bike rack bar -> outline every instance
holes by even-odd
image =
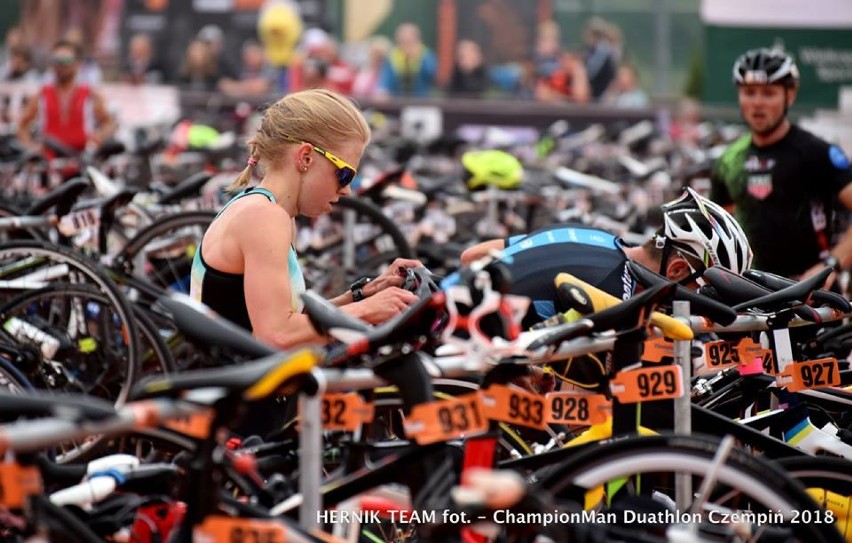
[[[691,418],[691,379],[692,365],[691,348],[692,342],[688,340],[674,340],[674,363],[680,366],[682,371],[682,396],[674,400],[674,428],[676,433],[682,435],[691,435],[692,431]],[[692,480],[690,474],[676,474],[675,485],[675,502],[678,511],[686,511],[692,501]],[[690,303],[686,301],[673,301],[673,316],[687,324],[690,324]]]
[[[300,413],[299,457],[301,466],[299,481],[299,488],[302,499],[299,518],[300,525],[306,530],[311,531],[319,528],[318,513],[322,508],[321,494],[323,446],[322,437],[321,408],[322,396],[326,387],[326,381],[322,372],[315,370],[311,372],[316,384],[316,390],[301,393],[298,398]]]

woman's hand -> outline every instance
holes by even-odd
[[[365,285],[362,290],[364,294],[368,299],[380,292],[391,287],[401,287],[406,275],[406,268],[412,268],[423,267],[423,264],[417,260],[398,258],[391,265],[384,273]]]
[[[353,305],[359,307],[356,316],[372,324],[380,324],[399,314],[419,298],[414,294],[395,286],[390,286],[373,295]]]

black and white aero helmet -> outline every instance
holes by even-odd
[[[663,204],[662,209],[664,217],[663,233],[665,242],[670,243],[671,248],[696,258],[704,264],[705,268],[717,265],[724,267],[740,275],[752,265],[752,251],[747,238],[738,222],[722,207],[703,197],[690,188],[686,188],[684,194],[676,200]]]
[[[757,84],[762,85],[781,84],[788,87],[797,86],[799,79],[799,70],[792,57],[781,49],[760,48],[748,51],[740,56],[734,63],[733,72],[733,80],[736,85],[744,85]]]

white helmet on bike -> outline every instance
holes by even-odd
[[[684,194],[676,200],[663,204],[662,209],[664,217],[663,234],[667,243],[673,249],[694,257],[703,263],[705,268],[716,265],[724,267],[740,275],[752,265],[752,251],[747,238],[738,222],[722,207],[701,196],[690,188],[686,188]]]

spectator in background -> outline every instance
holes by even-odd
[[[484,63],[482,52],[479,44],[471,40],[462,40],[457,45],[456,60],[453,70],[451,80],[447,90],[450,95],[474,97],[479,97],[489,89],[489,78],[487,69]]]
[[[166,78],[165,71],[155,58],[153,45],[149,34],[139,33],[132,36],[128,44],[127,57],[122,68],[121,81],[137,85],[144,84],[162,84]]]
[[[684,98],[679,101],[674,118],[669,128],[669,135],[672,141],[681,145],[696,146],[700,137],[701,111],[701,105],[696,101],[689,98]]]
[[[237,80],[223,79],[219,84],[219,89],[229,96],[257,96],[266,94],[272,89],[275,78],[274,70],[265,63],[263,47],[256,41],[247,39],[242,48],[242,71]]]
[[[86,84],[80,83],[77,76],[81,61],[80,49],[73,43],[59,40],[52,49],[52,82],[43,86],[37,95],[31,97],[27,103],[21,116],[18,129],[18,139],[26,147],[37,148],[31,133],[32,123],[38,119],[38,130],[41,136],[49,136],[78,151],[82,151],[89,147],[97,147],[114,132],[115,124],[108,112],[101,96]]]
[[[560,31],[559,27],[555,21],[549,20],[540,23],[537,28],[536,47],[534,52],[533,59],[535,66],[535,79],[546,79],[550,78],[560,65],[561,48],[560,41]]]
[[[556,69],[549,78],[539,80],[536,89],[536,100],[550,102],[562,102],[566,101],[578,103],[587,103],[591,97],[590,86],[581,57],[576,52],[564,51],[560,57],[560,62]]]
[[[214,60],[219,77],[223,78],[236,79],[238,76],[238,71],[234,66],[225,53],[224,48],[224,34],[219,26],[211,24],[205,26],[200,29],[197,35],[197,39],[207,45],[211,55]]]
[[[636,73],[632,66],[628,65],[621,65],[617,72],[616,78],[604,96],[603,101],[621,108],[644,108],[649,106],[649,99],[646,93],[642,89],[638,87]]]
[[[22,46],[14,46],[9,53],[8,61],[0,68],[0,81],[13,82],[38,83],[41,78],[39,72],[32,67],[31,56],[29,50]]]
[[[401,96],[426,96],[433,90],[437,68],[437,62],[434,54],[422,43],[420,29],[412,23],[403,23],[397,27],[395,34],[396,46],[391,50],[388,58],[383,67],[380,86],[386,94]]]
[[[295,48],[302,34],[302,21],[295,6],[290,2],[275,0],[265,4],[260,13],[257,30],[260,40],[263,45],[267,63],[271,66],[275,73],[272,90],[286,92],[289,87],[289,68]]]
[[[620,65],[624,60],[624,45],[623,34],[619,26],[613,23],[605,21],[603,30],[607,40],[612,48],[612,51],[616,65]]]
[[[6,34],[3,48],[0,51],[0,71],[4,70],[11,57],[13,50],[22,48],[27,49],[27,44],[22,29],[16,26],[9,29]]]
[[[591,89],[592,98],[598,100],[604,93],[615,78],[617,64],[615,52],[607,36],[608,26],[606,22],[599,18],[595,17],[588,22],[584,31],[584,40],[586,44],[585,67]]]
[[[302,52],[294,57],[290,70],[290,85],[289,92],[296,92],[302,90],[314,88],[323,88],[347,95],[351,94],[353,84],[356,74],[353,68],[339,57],[337,41],[320,28],[311,28],[305,32],[303,37]]]
[[[210,91],[215,90],[220,77],[215,59],[208,45],[200,40],[196,39],[189,44],[178,72],[178,85],[185,89],[199,91]]]
[[[375,36],[370,39],[368,47],[368,55],[365,63],[357,73],[353,84],[352,95],[357,98],[374,99],[380,97],[380,86],[379,86],[382,68],[387,59],[391,46],[390,40],[383,36]]]

